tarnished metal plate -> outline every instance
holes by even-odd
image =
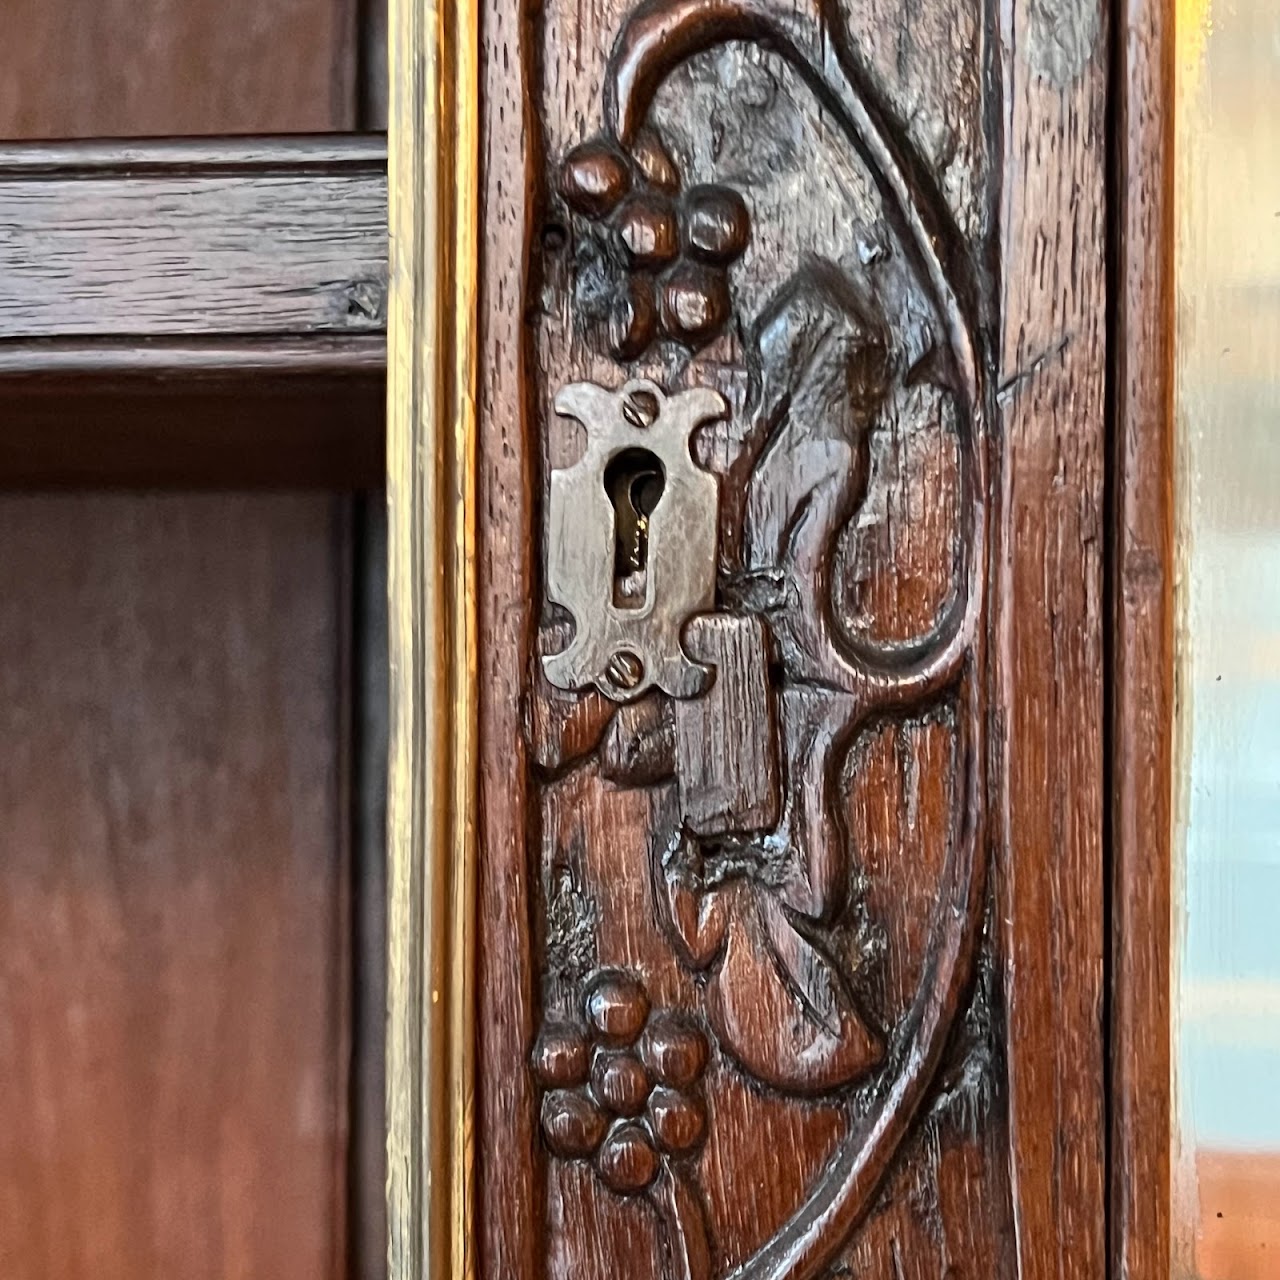
[[[729,407],[720,392],[702,387],[668,395],[652,382],[637,379],[615,392],[586,381],[565,386],[555,398],[556,411],[583,424],[588,439],[585,451],[574,467],[553,471],[549,482],[548,597],[571,612],[576,630],[566,650],[542,659],[549,682],[567,691],[595,686],[610,698],[627,702],[655,686],[678,698],[693,697],[706,687],[710,673],[684,651],[680,635],[690,617],[713,610],[715,598],[719,479],[693,462],[689,437],[700,426],[724,417]]]

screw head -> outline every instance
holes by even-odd
[[[625,691],[633,690],[639,685],[645,675],[643,661],[633,652],[623,649],[614,653],[607,663],[605,673],[607,677],[614,686]]]
[[[623,417],[630,425],[641,430],[648,428],[656,419],[661,409],[656,395],[651,391],[641,388],[627,393],[622,406]]]

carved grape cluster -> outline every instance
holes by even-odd
[[[598,1176],[609,1189],[620,1195],[640,1194],[656,1179],[662,1159],[685,1156],[699,1149],[706,1134],[706,1108],[698,1090],[709,1058],[707,1036],[690,1020],[676,1012],[651,1013],[644,985],[628,973],[612,970],[597,974],[586,989],[583,1005],[584,1021],[555,1019],[545,1022],[533,1053],[533,1071],[545,1092],[541,1114],[543,1138],[554,1155],[567,1160],[593,1159]]]
[[[568,205],[604,235],[611,260],[620,268],[605,314],[608,348],[617,359],[630,361],[639,358],[659,336],[676,341],[693,351],[706,345],[726,326],[731,310],[727,268],[744,252],[750,237],[750,217],[742,197],[731,188],[715,185],[692,186],[682,192],[679,171],[655,135],[646,131],[628,156],[606,139],[594,139],[579,145],[564,158],[559,188]]]

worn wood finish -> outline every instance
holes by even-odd
[[[626,1274],[696,1280],[931,1270],[963,1257],[984,1274],[1007,1269],[1010,1225],[1000,1152],[1002,1084],[997,1073],[991,952],[983,947],[982,618],[985,575],[987,370],[977,365],[976,324],[995,306],[985,244],[994,174],[982,89],[984,31],[979,14],[854,7],[773,15],[745,4],[614,5],[549,8],[538,38],[544,77],[530,84],[546,151],[534,171],[544,222],[530,261],[537,304],[528,387],[535,492],[575,454],[547,405],[563,384],[647,376],[667,390],[711,386],[728,403],[728,423],[693,437],[695,459],[721,477],[716,624],[687,634],[690,655],[711,657],[705,640],[755,621],[769,645],[722,646],[715,685],[695,705],[675,704],[675,755],[666,770],[622,774],[609,754],[597,765],[591,737],[537,755],[561,760],[554,773],[533,772],[529,845],[535,1093],[525,1102],[545,1156],[512,1191],[540,1208],[491,1274]],[[522,1141],[507,1093],[482,1111],[483,1157]],[[959,46],[971,50],[971,73],[944,92],[937,71]],[[552,704],[595,697],[552,689],[533,675],[525,699]],[[495,438],[485,467],[519,481]],[[749,733],[723,707],[759,702]],[[590,57],[572,68],[555,54],[575,39]],[[943,195],[926,176],[951,164],[957,183]],[[698,752],[681,726],[694,720],[710,738]],[[781,758],[781,798],[770,796],[770,758]],[[947,141],[929,132],[930,116],[951,122]]]
[[[1173,123],[1175,46],[1170,6],[1148,0],[1127,0],[1117,10],[1115,207],[1114,432],[1111,551],[1111,978],[1110,1057],[1111,1127],[1111,1267],[1116,1280],[1166,1280],[1170,1273],[1172,1108],[1171,1103],[1172,751],[1174,704],[1174,424],[1173,401],[1174,276]]]
[[[385,155],[381,141],[355,136],[312,139],[11,146],[0,150],[0,371],[60,373],[96,360],[105,369],[184,373],[203,362],[216,369],[236,359],[246,367],[368,368],[376,359],[385,323],[386,223]]]
[[[410,748],[437,734],[436,774],[405,762],[394,832],[407,851],[393,950],[393,1242],[393,1276],[458,1275],[461,1258],[495,1280],[626,1275],[643,1280],[818,1280],[831,1275],[1097,1277],[1105,1274],[1103,723],[1107,34],[1100,5],[968,7],[874,3],[771,9],[742,0],[552,1],[537,13],[492,0],[483,9],[477,490],[458,480],[458,332],[434,313],[396,312],[408,350],[400,412],[425,404],[439,496],[402,530],[401,656],[425,655],[398,685]],[[725,414],[689,441],[696,465],[719,476],[715,624],[680,643],[727,664],[699,706],[648,685],[631,652],[601,674],[546,661],[571,643],[551,477],[577,463],[596,423],[565,421],[551,407],[562,387],[591,382],[611,393],[638,377],[666,393],[709,387]],[[440,1000],[459,998],[468,953],[456,930],[470,847],[454,833],[478,821],[476,1227],[455,1213],[444,1245],[430,1239],[474,1169],[454,1127],[467,1119],[467,1021],[424,1002],[448,956],[465,966]],[[479,622],[479,795],[429,826],[420,807],[472,742],[430,639],[466,635]],[[392,107],[419,176],[449,156],[450,37],[404,26],[404,65],[442,76],[444,112],[419,116],[424,81]],[[477,601],[408,554],[447,533],[459,499],[477,518]],[[650,385],[633,381],[622,415],[635,426],[663,411]],[[394,453],[412,510],[435,471]],[[421,241],[404,270],[426,305],[433,255]],[[448,298],[471,265],[445,236]],[[615,405],[613,397],[577,390],[563,406]],[[621,569],[600,608],[629,606]],[[579,626],[591,605],[576,589],[568,598]],[[423,1069],[422,1032],[444,1065]],[[661,497],[646,536],[660,538]]]
[[[344,1273],[348,936],[344,911],[345,843],[340,810],[341,593],[334,572],[340,501],[322,496],[7,496],[0,501],[0,698],[0,810],[5,834],[0,886],[0,1269],[6,1280],[125,1280],[269,1275],[284,1280],[340,1280]]]
[[[1106,33],[1095,5],[963,8],[882,3],[772,10],[739,0],[550,3],[537,13],[490,0],[483,17],[476,489],[468,468],[467,309],[442,314],[472,279],[465,205],[430,184],[454,163],[471,180],[464,78],[470,57],[455,8],[430,30],[406,7],[392,33],[401,69],[393,115],[399,297],[392,332],[399,554],[393,561],[399,750],[393,794],[392,1271],[399,1278],[477,1273],[503,1280],[622,1274],[645,1280],[812,1280],[829,1275],[1104,1275],[1102,997],[1102,540]],[[657,691],[628,706],[624,683],[562,690],[542,673],[572,625],[547,596],[548,484],[582,452],[581,434],[550,410],[560,388],[587,380],[613,390],[631,376],[723,396],[726,420],[691,440],[696,465],[720,476],[715,602],[725,632],[756,619],[768,644],[719,644],[733,672],[697,713]],[[696,748],[680,721],[729,738],[733,709],[774,700],[776,733],[757,723],[725,752]],[[478,823],[479,983],[469,1007],[466,920],[470,821]],[[477,622],[479,795],[469,791],[470,705],[457,666],[469,652]],[[469,1024],[477,1015],[476,1230],[469,1227]],[[477,597],[464,590],[467,513],[477,521]],[[429,819],[427,798],[451,790],[453,806]],[[781,763],[776,801],[767,777],[771,740]]]
[[[1105,1275],[1103,987],[1104,919],[1103,593],[1105,432],[1104,403],[1108,301],[1105,245],[1108,40],[1102,5],[1081,0],[1051,9],[1035,3],[1008,7],[1003,27],[1004,189],[1001,212],[1002,310],[999,349],[1003,435],[994,703],[1000,860],[999,917],[1004,937],[1012,1191],[1017,1214],[1017,1261],[1020,1280],[1069,1274],[1084,1277]]]
[[[3,14],[5,38],[0,50],[0,138],[47,138],[307,132],[350,129],[356,124],[356,0],[6,0]]]

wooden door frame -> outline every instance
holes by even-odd
[[[1109,1031],[1111,1274],[1119,1280],[1169,1280],[1171,1261],[1171,1041],[1174,675],[1175,582],[1174,491],[1174,12],[1170,0],[1123,0],[1117,6],[1113,82],[1112,273],[1110,538],[1111,596],[1109,815],[1111,880]]]
[[[480,181],[478,0],[391,0],[390,214],[392,241],[388,376],[388,480],[391,520],[392,749],[389,811],[390,957],[388,1064],[389,1246],[392,1280],[456,1280],[476,1274],[474,1110],[479,713],[477,640],[481,607],[476,574],[478,215]],[[1109,970],[1105,982],[1107,1055],[1109,1270],[1125,1280],[1166,1280],[1169,1274],[1171,754],[1173,731],[1172,159],[1173,29],[1168,0],[1121,0],[1111,11],[1108,213],[1108,494],[1105,755]]]
[[[479,16],[476,0],[392,0],[389,13],[389,216],[391,232],[388,381],[389,621],[392,694],[388,801],[389,997],[387,1080],[389,1266],[395,1280],[458,1280],[476,1273],[472,1245],[477,784],[476,591],[476,383]]]

